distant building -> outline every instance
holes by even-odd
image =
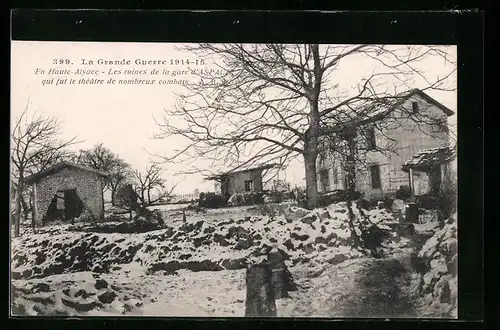
[[[184,201],[189,202],[195,200],[197,200],[199,197],[199,193],[188,193],[184,194],[174,194],[170,196],[169,195],[168,202],[172,203],[176,203]]]
[[[88,167],[64,161],[36,174],[26,177],[25,182],[33,186],[33,216],[36,225],[40,226],[50,221],[57,220],[67,221],[83,215],[87,215],[91,218],[96,219],[100,219],[104,218],[103,178],[107,178],[108,174],[102,172]]]
[[[367,199],[376,200],[381,199],[385,196],[394,194],[400,186],[405,185],[410,186],[410,178],[407,172],[403,168],[403,164],[419,152],[428,149],[446,147],[450,145],[447,119],[455,113],[419,89],[415,89],[407,92],[392,103],[385,105],[375,105],[375,109],[369,109],[364,116],[353,121],[356,139],[363,140],[363,145],[356,149],[356,155],[363,155],[363,162],[356,165],[356,190],[364,193]],[[333,150],[323,147],[317,162],[318,191],[324,193],[336,190],[343,190],[347,188],[347,180],[345,156]],[[391,149],[391,153],[379,151],[384,148]],[[417,122],[416,117],[424,117]],[[332,139],[339,138],[333,134]],[[325,144],[329,143],[327,136]]]
[[[263,190],[263,171],[277,166],[273,164],[268,164],[240,170],[231,171],[211,176],[205,179],[215,181],[216,185],[216,192],[218,189],[223,196],[230,196],[236,193],[253,192],[259,192]]]

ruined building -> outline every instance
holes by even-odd
[[[216,191],[220,191],[220,194],[224,196],[230,196],[236,193],[255,192],[259,192],[263,190],[263,171],[276,167],[276,164],[266,164],[264,165],[256,166],[251,168],[241,169],[227,172],[211,176],[205,179],[215,181],[217,185]]]
[[[103,179],[108,177],[108,174],[96,170],[88,167],[64,161],[57,164],[45,170],[30,176],[25,179],[26,183],[33,186],[33,218],[37,227],[52,221],[58,220],[63,221],[70,221],[79,217],[84,217],[95,220],[104,218]]]

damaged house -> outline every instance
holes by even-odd
[[[454,112],[431,97],[421,90],[415,89],[401,94],[391,100],[376,103],[354,112],[353,116],[332,122],[349,123],[344,125],[326,124],[331,133],[322,140],[321,149],[317,162],[318,192],[323,193],[347,189],[348,182],[347,159],[355,163],[355,189],[364,194],[365,198],[371,200],[380,200],[387,196],[393,196],[401,186],[412,186],[413,176],[418,177],[417,169],[411,161],[415,157],[423,158],[421,153],[425,150],[452,150],[449,132],[448,119]],[[424,189],[424,183],[413,184],[416,193]],[[418,168],[426,173],[432,172],[429,167],[419,166]],[[346,137],[346,127],[350,129],[349,134],[352,138]]]
[[[104,218],[103,179],[108,178],[108,174],[88,167],[69,162],[63,161],[45,170],[30,176],[25,179],[26,183],[32,185],[33,197],[33,218],[37,226],[41,226],[51,221],[59,220],[62,221],[69,221],[82,216],[95,220]]]
[[[224,196],[230,196],[237,193],[255,192],[259,192],[263,190],[263,172],[277,166],[274,164],[267,164],[245,169],[231,171],[208,177],[205,179],[215,181],[216,191],[220,191],[220,194]]]

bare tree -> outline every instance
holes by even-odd
[[[431,80],[417,66],[425,58],[436,57],[442,58],[444,63],[456,64],[441,47],[423,46],[346,45],[339,46],[310,44],[294,45],[272,44],[201,44],[184,48],[203,58],[213,58],[216,69],[198,70],[198,80],[186,85],[186,92],[179,95],[179,100],[173,109],[167,109],[163,121],[157,121],[160,131],[156,138],[182,137],[187,143],[170,155],[162,155],[165,161],[185,161],[203,157],[213,160],[213,164],[224,164],[235,169],[251,164],[273,161],[284,166],[292,159],[300,155],[304,161],[308,207],[317,207],[316,161],[321,147],[321,136],[340,134],[359,118],[376,113],[379,109],[405,97],[400,91],[408,90],[417,78],[426,85],[422,90],[431,89],[445,90],[449,88],[448,81],[455,71],[455,66],[444,76]],[[340,84],[344,77],[335,74],[348,57],[355,61],[362,58],[371,60],[378,65],[379,69],[368,74],[354,90],[341,89]],[[192,171],[198,171],[196,164],[190,163]]]
[[[104,180],[104,189],[111,191],[111,201],[113,206],[115,206],[116,193],[118,189],[127,179],[132,177],[133,175],[130,165],[109,149],[107,148],[102,144],[96,144],[93,148],[85,150],[81,150],[73,156],[74,161],[76,162],[104,172],[109,173],[109,179]]]
[[[144,172],[137,170],[134,171],[134,182],[135,180],[134,188],[138,198],[142,207],[146,207],[159,202],[172,195],[174,188],[175,190],[176,184],[169,188],[166,187],[166,182],[162,177],[162,170],[158,164],[152,163],[146,167]]]
[[[119,187],[116,194],[116,201],[117,205],[126,209],[129,213],[129,220],[132,221],[133,217],[133,212],[139,208],[138,196],[133,187],[129,182],[128,184],[124,184]]]
[[[119,187],[130,178],[132,177],[132,173],[130,165],[123,160],[118,157],[115,162],[112,171],[108,173],[110,174],[110,179],[108,180],[108,184],[110,188],[111,194],[111,202],[113,206],[116,204],[115,201],[116,193]]]
[[[15,237],[18,237],[20,233],[21,211],[23,205],[26,211],[27,205],[24,198],[25,188],[25,177],[43,170],[63,159],[67,156],[68,152],[66,148],[75,143],[75,138],[62,141],[57,138],[61,127],[61,122],[56,118],[42,115],[28,116],[28,104],[18,119],[14,121],[11,137],[11,160],[12,164],[11,173],[13,179],[13,187],[15,190],[15,211],[14,215],[15,231]]]
[[[22,219],[28,219],[29,215],[32,210],[32,194],[33,192],[30,186],[24,185],[22,192],[19,197],[21,206],[22,214]],[[11,180],[11,200],[16,202],[16,198],[18,190],[18,175],[12,175]],[[11,215],[14,220],[15,217],[16,207],[13,207]],[[32,221],[32,225],[34,229],[34,221]]]

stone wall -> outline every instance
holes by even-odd
[[[77,194],[84,204],[88,215],[101,219],[104,215],[104,206],[101,177],[94,173],[73,168],[66,167],[56,172],[41,178],[39,181],[34,184],[35,203],[34,214],[37,225],[43,225],[42,221],[48,209],[50,203],[57,191],[76,189]]]

